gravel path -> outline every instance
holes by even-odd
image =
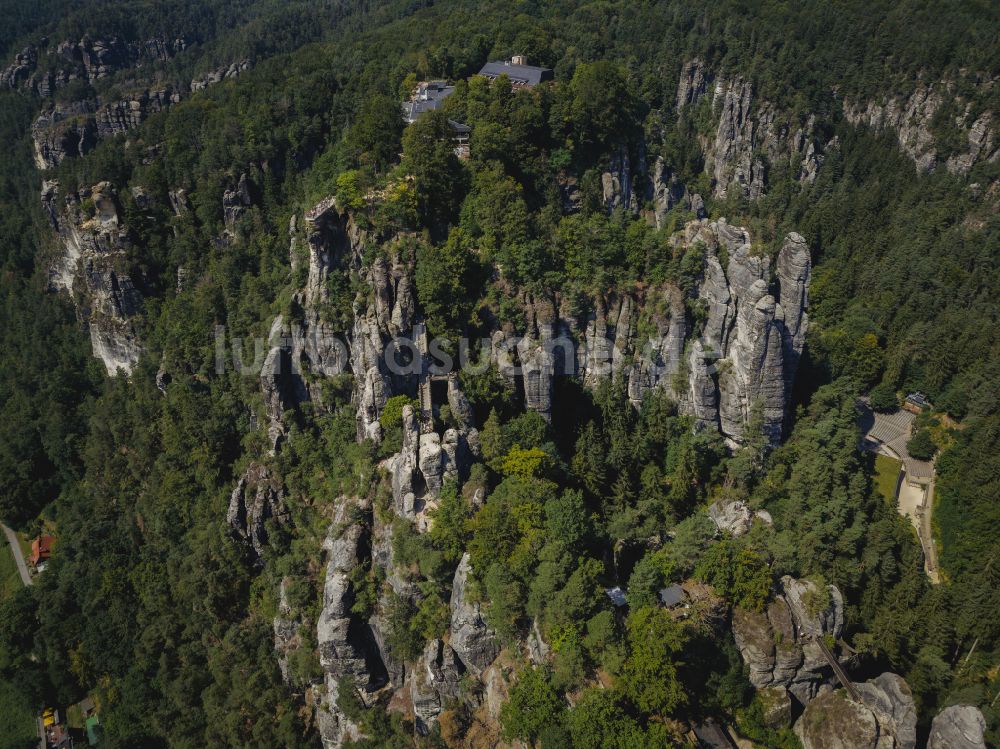
[[[1,526],[8,541],[20,575],[25,586],[32,586],[32,580],[19,543],[15,532],[5,525]]]

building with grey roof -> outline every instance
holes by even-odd
[[[419,83],[412,98],[402,104],[403,116],[406,123],[412,123],[424,112],[438,110],[443,104],[444,100],[454,92],[455,87],[444,81],[428,81]]]
[[[660,590],[658,596],[661,604],[667,608],[671,608],[680,604],[686,600],[687,595],[683,589],[679,584],[673,584]]]
[[[513,87],[532,87],[553,78],[553,73],[551,69],[528,65],[526,56],[518,55],[507,61],[495,61],[487,62],[479,72],[481,76],[494,80],[503,75],[507,75],[511,82]]]

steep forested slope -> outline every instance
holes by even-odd
[[[97,694],[107,746],[491,746],[520,739],[546,747],[666,746],[713,720],[765,746],[796,746],[853,724],[824,691],[836,684],[812,634],[834,650],[854,679],[896,714],[861,707],[858,720],[898,746],[925,745],[939,711],[954,703],[981,708],[990,742],[998,739],[996,509],[998,226],[998,11],[992,3],[475,3],[106,2],[2,4],[0,126],[8,156],[0,167],[2,273],[0,518],[23,529],[55,528],[59,550],[35,586],[2,603],[0,671],[38,707]],[[964,428],[936,428],[942,585],[930,586],[912,529],[872,487],[872,456],[860,451],[855,398],[880,385],[891,393],[919,390]],[[375,354],[396,335],[419,338],[421,322],[435,335],[490,341],[477,370],[425,385],[418,373],[391,373]],[[525,91],[472,77],[484,62],[516,54],[553,69],[554,81]],[[417,81],[438,77],[457,83],[442,109],[404,127],[398,105]],[[569,340],[571,363],[551,368],[540,352],[551,339]],[[450,119],[471,127],[468,159],[457,158]],[[657,604],[661,589],[683,585],[684,613]],[[624,588],[627,610],[604,591]]]

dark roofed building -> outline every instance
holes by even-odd
[[[659,599],[662,605],[668,608],[672,608],[686,601],[687,595],[683,589],[679,584],[673,584],[659,591]]]
[[[441,107],[445,99],[454,92],[455,87],[444,81],[428,81],[419,83],[413,96],[409,101],[404,102],[402,106],[404,119],[407,123],[412,123],[424,112],[437,110]]]
[[[553,78],[553,73],[551,69],[528,65],[526,57],[518,55],[513,57],[510,61],[497,61],[487,62],[479,72],[481,76],[494,80],[506,74],[514,87],[532,87]]]

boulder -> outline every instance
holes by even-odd
[[[896,674],[887,672],[867,682],[854,684],[862,701],[873,712],[879,725],[881,743],[891,736],[895,749],[915,749],[917,738],[917,716],[912,692],[906,681]]]
[[[820,695],[810,702],[794,726],[794,731],[805,749],[892,749],[892,745],[879,742],[879,725],[873,712],[863,704],[854,702],[847,697],[842,689]]]
[[[719,499],[708,507],[708,515],[720,531],[736,537],[743,535],[749,531],[752,525],[754,514],[746,503],[735,500]]]
[[[986,722],[982,713],[978,708],[970,705],[954,705],[944,709],[933,719],[926,749],[985,749],[986,745],[985,738]]]

